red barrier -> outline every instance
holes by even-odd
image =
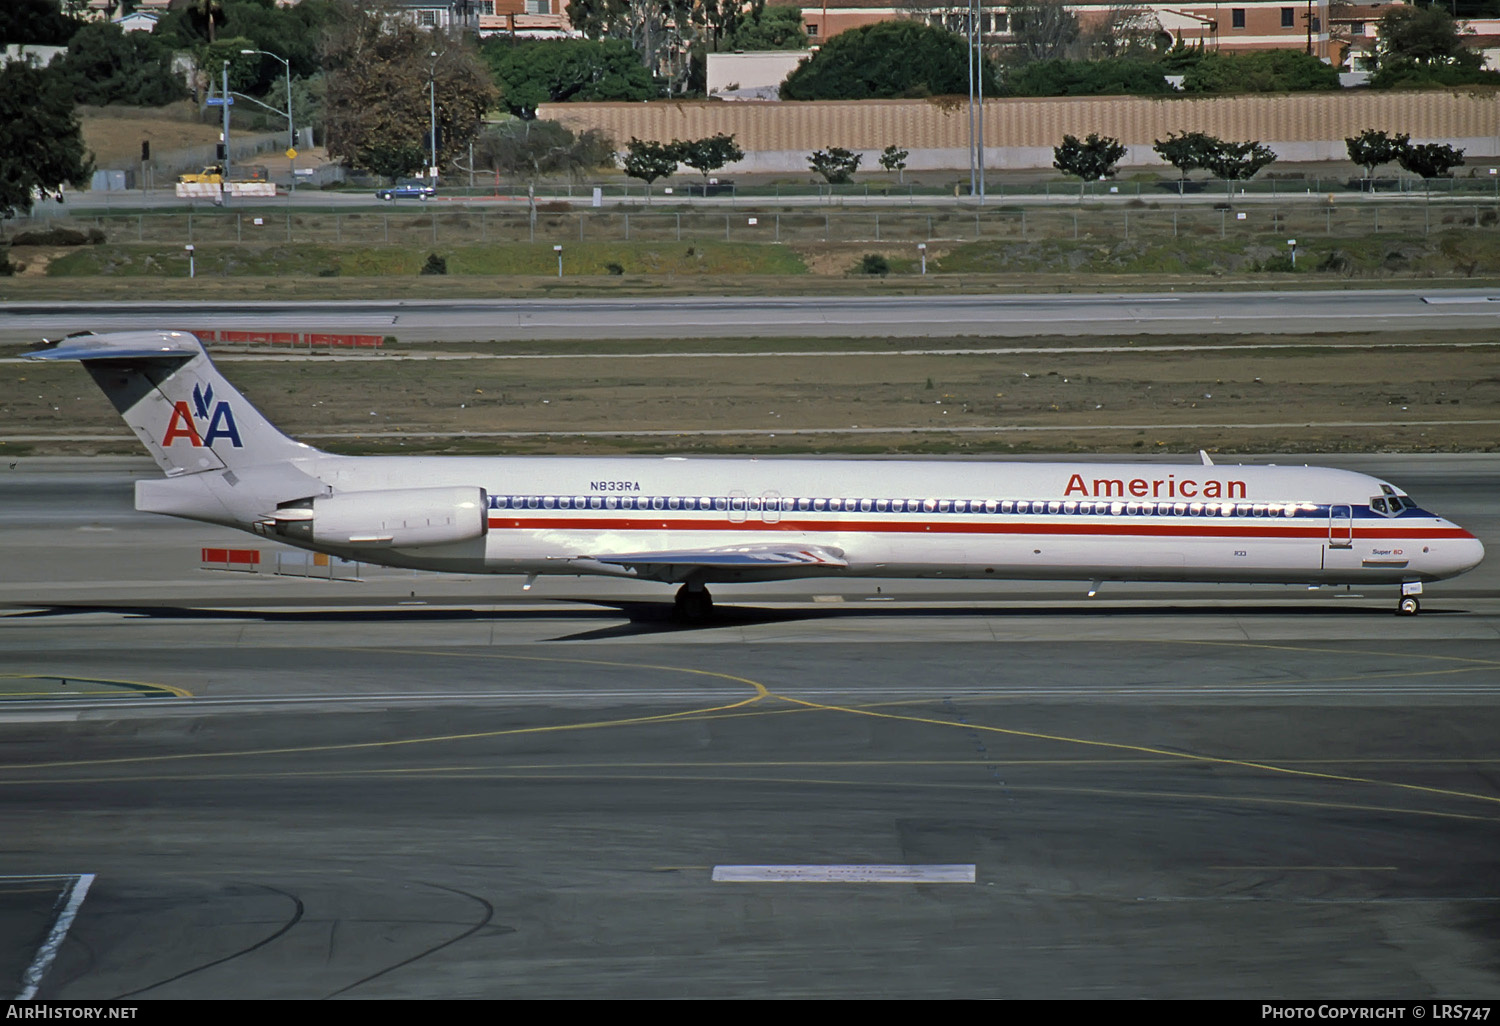
[[[384,336],[359,334],[278,332],[226,330],[194,331],[201,341],[243,345],[255,344],[285,345],[294,347],[302,345],[308,346],[377,348],[383,346]]]
[[[258,565],[260,561],[260,551],[256,549],[242,549],[202,548],[201,553],[201,563],[218,563],[234,565]]]

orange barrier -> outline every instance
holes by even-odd
[[[257,344],[335,348],[378,348],[383,345],[384,337],[380,335],[352,334],[216,330],[201,330],[192,332],[202,341],[232,344]]]

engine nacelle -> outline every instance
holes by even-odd
[[[486,534],[488,497],[481,487],[446,487],[346,492],[288,505],[275,511],[273,529],[277,535],[318,545],[345,546],[419,547],[468,541]]]

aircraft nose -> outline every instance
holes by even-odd
[[[1484,546],[1477,537],[1470,535],[1459,546],[1458,555],[1461,565],[1460,573],[1476,567],[1483,559],[1485,554]]]
[[[1485,551],[1483,543],[1469,531],[1450,523],[1449,526],[1456,528],[1459,536],[1445,543],[1439,548],[1434,547],[1434,554],[1439,555],[1442,566],[1441,571],[1444,576],[1453,576],[1467,572],[1479,564],[1484,559]]]

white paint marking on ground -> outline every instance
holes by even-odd
[[[714,867],[711,878],[715,882],[863,883],[974,883],[976,867],[972,864],[905,865],[893,864],[847,865],[814,865],[723,865]]]
[[[75,875],[65,897],[61,899],[63,904],[44,943],[39,948],[35,958],[22,977],[22,989],[15,999],[21,1001],[32,1000],[42,979],[56,956],[76,915],[95,877],[90,873]]]

